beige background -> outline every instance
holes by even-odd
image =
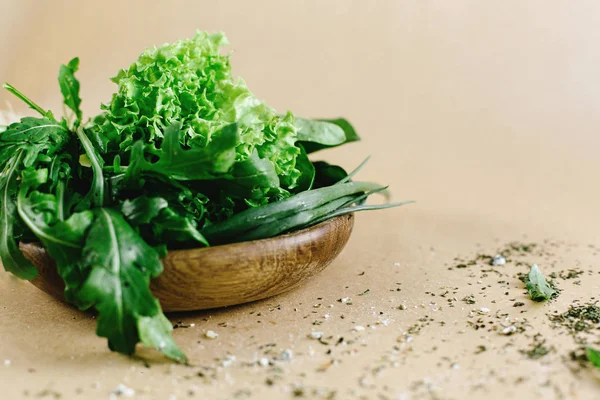
[[[600,4],[595,1],[129,1],[29,1],[3,0],[0,4],[0,80],[10,82],[39,103],[58,112],[62,109],[56,77],[59,65],[74,56],[81,57],[82,94],[86,115],[93,116],[115,87],[107,79],[134,60],[144,48],[192,35],[195,29],[226,31],[231,42],[233,68],[256,94],[280,111],[289,109],[304,117],[349,117],[362,136],[364,142],[321,154],[351,169],[368,154],[374,156],[360,177],[390,184],[396,199],[414,198],[418,203],[409,207],[358,216],[355,234],[346,250],[330,268],[302,288],[277,298],[226,310],[172,316],[195,327],[176,330],[175,337],[194,362],[194,367],[173,366],[148,351],[150,370],[139,360],[108,353],[104,341],[95,337],[92,317],[61,305],[27,284],[0,273],[0,360],[11,360],[0,367],[1,398],[14,399],[29,397],[107,399],[120,382],[136,390],[136,398],[171,399],[289,398],[299,386],[308,398],[325,398],[336,390],[336,399],[423,399],[534,398],[598,398],[600,384],[593,372],[571,373],[567,354],[576,347],[571,338],[550,327],[545,313],[565,310],[574,298],[586,302],[600,292],[598,256],[600,215],[599,160],[600,138]],[[580,286],[561,281],[562,297],[548,305],[531,304],[515,274],[528,268],[508,263],[501,277],[480,275],[483,268],[448,271],[456,256],[472,257],[478,252],[494,253],[499,246],[514,241],[553,242],[539,247],[547,250],[524,257],[522,262],[537,262],[546,273],[578,267],[587,271]],[[470,310],[482,307],[515,319],[528,318],[527,332],[509,337],[470,328]],[[529,360],[521,352],[539,331],[556,350],[539,360]],[[251,363],[262,357],[276,357],[285,349],[294,350],[293,358],[265,368]],[[426,316],[433,318],[410,343],[399,343],[397,338]],[[313,330],[354,343],[324,346],[306,337]],[[450,309],[439,295],[448,287],[459,301]],[[479,302],[471,306],[459,300],[473,293]],[[210,328],[220,335],[210,342],[203,335]],[[352,307],[335,301],[343,297],[352,297]],[[520,309],[512,308],[514,299],[527,303]],[[475,355],[477,345],[485,345],[488,351]],[[237,358],[222,365],[228,353]],[[366,331],[352,331],[355,325],[367,327]],[[0,105],[11,98],[0,93]],[[17,111],[26,112],[20,104],[12,102]],[[372,293],[357,297],[368,287]]]

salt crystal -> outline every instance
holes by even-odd
[[[317,339],[317,340],[322,338],[324,333],[322,332],[311,332],[310,335],[312,339]]]
[[[4,365],[6,366],[10,366],[12,364],[11,360],[5,359],[4,361]]]
[[[505,328],[501,331],[499,332],[503,335],[504,335],[508,336],[511,335],[517,331],[517,328],[513,325],[512,325]]]
[[[481,307],[483,308],[480,308],[478,312],[481,314],[486,314],[490,312],[490,309],[485,307]]]
[[[227,355],[225,359],[221,363],[223,367],[229,367],[235,360],[236,362],[236,356],[232,355]]]
[[[363,331],[366,329],[362,326],[357,325],[358,326],[356,326],[352,329],[355,331]]]
[[[258,360],[258,364],[263,367],[265,367],[269,366],[269,360],[267,358],[263,357]]]
[[[506,259],[504,256],[497,254],[493,259],[491,263],[492,265],[497,266],[505,265],[506,263]]]
[[[279,360],[285,361],[290,360],[293,356],[293,352],[289,349],[287,349],[281,353],[278,358],[279,358]]]
[[[130,388],[125,385],[121,383],[117,387],[112,393],[113,394],[118,397],[133,397],[135,394],[135,390],[131,388]]]
[[[209,338],[210,339],[216,339],[218,336],[219,335],[215,332],[211,330],[209,330],[205,333],[205,337]]]

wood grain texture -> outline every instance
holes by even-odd
[[[187,311],[214,308],[244,303],[269,297],[290,290],[321,271],[333,261],[345,246],[352,232],[354,218],[351,214],[335,218],[304,230],[268,239],[204,248],[170,251],[163,260],[164,272],[160,277],[151,281],[150,289],[159,300],[164,311]],[[36,243],[20,243],[20,248],[23,253],[36,267],[40,273],[31,283],[38,288],[64,301],[64,284],[57,272],[55,264],[43,247]]]

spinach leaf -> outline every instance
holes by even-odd
[[[144,345],[156,348],[169,357],[180,362],[186,362],[185,356],[177,346],[170,335],[172,328],[163,315],[159,303],[152,295],[148,287],[150,277],[157,277],[162,271],[162,265],[155,250],[146,244],[118,212],[105,208],[97,209],[95,219],[87,235],[80,265],[90,273],[77,294],[80,299],[94,305],[99,312],[97,334],[108,339],[110,348],[125,354],[133,354],[138,341],[142,341]]]
[[[15,204],[13,198],[17,192],[16,180],[18,172],[18,167],[21,162],[23,154],[23,150],[18,150],[6,165],[0,177],[0,189],[2,198],[1,203],[2,208],[0,214],[0,257],[5,270],[12,273],[19,278],[29,280],[35,278],[38,273],[37,269],[25,258],[19,249],[13,233],[15,220],[17,213]]]
[[[557,292],[552,287],[546,280],[536,264],[533,264],[530,271],[528,275],[528,279],[526,283],[526,287],[532,300],[539,302],[551,299]]]
[[[75,126],[79,126],[82,118],[82,112],[80,108],[81,103],[81,99],[79,96],[80,88],[80,84],[74,75],[79,67],[79,58],[74,58],[66,65],[61,65],[58,79],[61,92],[64,98],[64,104],[74,112],[76,117]]]
[[[333,147],[360,140],[360,138],[351,124],[346,120],[341,118],[329,120],[311,120],[300,118],[296,118],[298,142],[303,145],[308,154],[327,148]]]
[[[347,177],[348,173],[341,167],[336,165],[332,165],[326,162],[322,161],[318,161],[313,163],[315,169],[314,188],[324,187],[333,185],[341,181]]]
[[[300,142],[308,142],[317,143],[326,146],[336,146],[344,143],[346,138],[343,129],[337,125],[332,123],[318,120],[312,120],[296,117],[295,121],[297,129],[297,140]]]
[[[313,186],[315,179],[316,171],[315,166],[310,160],[303,146],[300,143],[299,145],[301,152],[296,159],[296,168],[300,171],[301,175],[296,182],[296,186],[293,191],[297,193],[303,191],[310,190]]]

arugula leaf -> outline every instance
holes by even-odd
[[[532,300],[539,302],[551,299],[556,292],[548,283],[541,272],[536,264],[533,264],[529,273],[527,282],[526,287]]]
[[[69,132],[61,125],[56,121],[46,118],[25,117],[18,122],[11,124],[4,132],[0,133],[0,162],[5,161],[18,148],[25,149],[25,154],[23,159],[23,163],[26,168],[32,166],[40,153],[51,156],[62,150],[69,139]]]
[[[64,104],[74,112],[76,117],[75,126],[79,126],[82,118],[82,112],[80,108],[81,103],[81,99],[79,96],[80,88],[80,84],[74,75],[77,71],[79,67],[79,58],[74,58],[66,65],[61,65],[58,79],[61,92],[64,98]]]
[[[296,118],[296,124],[298,128],[298,142],[303,145],[307,154],[321,150],[360,140],[360,138],[351,124],[346,120],[342,118],[327,120],[311,120],[300,118]]]
[[[48,193],[43,193],[35,189],[47,183],[48,175],[47,170],[43,169],[37,170],[30,169],[23,172],[23,178],[17,201],[17,209],[22,221],[35,235],[56,263],[58,272],[65,282],[65,296],[68,301],[83,309],[88,308],[89,304],[82,303],[75,295],[85,276],[78,266],[85,235],[93,220],[93,213],[89,210],[73,214],[66,220],[60,219],[62,203],[56,196]]]
[[[182,243],[199,243],[207,247],[209,244],[202,234],[198,231],[194,219],[184,215],[180,215],[171,208],[165,208],[160,211],[158,216],[151,221],[154,237],[161,242],[172,241]]]
[[[163,175],[176,180],[205,180],[216,179],[218,175],[227,172],[232,166],[235,160],[235,148],[239,140],[237,124],[231,124],[225,127],[220,134],[205,147],[189,149],[183,149],[179,141],[182,124],[177,122],[169,126],[164,133],[164,139],[161,149],[155,154],[159,160],[151,164],[144,158],[144,145],[140,141],[134,145],[131,156],[132,162],[127,171],[127,179],[135,181],[139,180],[142,173],[149,172]]]
[[[186,357],[177,346],[170,335],[172,328],[165,320],[158,302],[152,295],[148,287],[150,277],[157,277],[162,271],[162,265],[155,250],[148,246],[119,213],[113,210],[103,208],[96,211],[96,217],[87,235],[80,264],[84,269],[89,270],[89,275],[76,295],[84,301],[94,304],[99,313],[97,334],[108,339],[110,348],[125,354],[134,354],[136,342],[141,340],[144,345],[154,347],[175,360],[185,363]]]
[[[16,180],[18,172],[18,167],[21,161],[23,154],[23,150],[18,150],[6,165],[0,177],[0,190],[2,194],[0,218],[0,257],[5,270],[12,273],[19,278],[29,280],[35,278],[38,273],[37,269],[25,258],[19,249],[13,235],[14,223],[17,213],[13,198],[17,192]]]
[[[161,211],[168,206],[168,202],[164,199],[160,197],[150,197],[143,195],[131,200],[125,200],[121,206],[121,211],[123,215],[132,226],[136,227],[142,224],[147,224],[157,217]]]
[[[591,364],[597,368],[600,368],[600,352],[596,350],[591,347],[587,347],[586,350],[586,356],[588,360]]]

